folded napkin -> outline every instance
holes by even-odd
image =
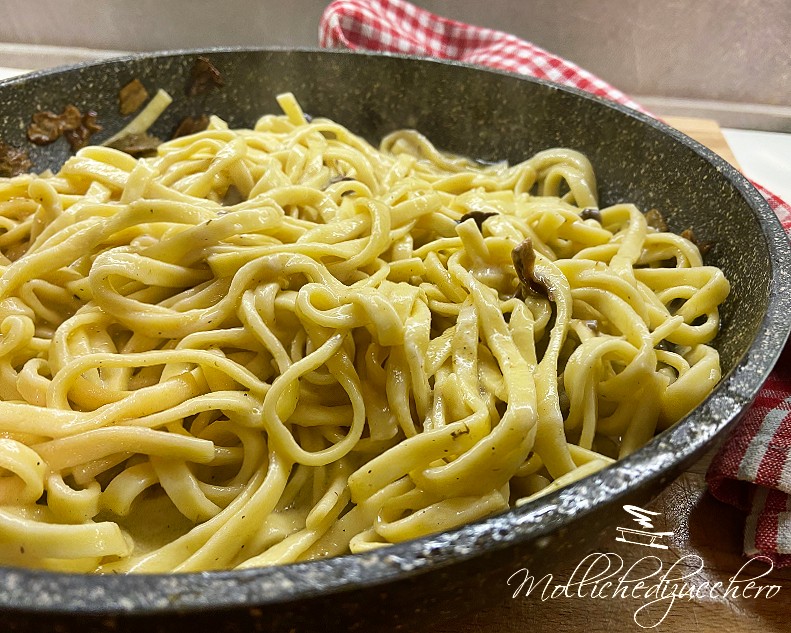
[[[643,108],[617,89],[571,62],[507,33],[466,24],[439,16],[400,0],[335,0],[324,10],[319,29],[320,43],[322,47],[382,51],[455,60],[536,77],[581,89],[644,112]],[[772,558],[778,566],[791,565],[791,347],[787,347],[779,363],[759,393],[753,405],[728,438],[712,462],[707,475],[710,490],[717,498],[749,512],[745,532],[744,552],[750,556],[761,554]],[[780,220],[787,233],[791,234],[791,206],[756,184]]]

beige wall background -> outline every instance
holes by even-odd
[[[415,3],[448,17],[514,33],[580,64],[662,113],[716,116],[724,125],[791,131],[791,0],[489,0],[428,0]],[[36,68],[120,52],[226,45],[316,46],[319,17],[329,0],[103,0],[0,0],[0,66]]]

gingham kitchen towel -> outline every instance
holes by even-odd
[[[455,60],[527,75],[575,87],[645,112],[642,107],[611,85],[574,64],[535,45],[509,34],[444,18],[400,0],[336,0],[326,8],[320,23],[319,36],[322,47],[382,51]],[[723,501],[733,504],[748,512],[744,548],[747,555],[767,555],[778,565],[791,565],[791,348],[786,348],[782,358],[747,413],[712,462],[707,478],[712,493]],[[791,233],[791,206],[756,184],[777,215],[787,233]]]

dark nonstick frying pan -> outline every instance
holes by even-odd
[[[416,127],[443,149],[485,160],[519,161],[547,147],[568,146],[588,154],[596,171],[602,205],[624,201],[660,209],[673,231],[692,227],[701,239],[715,244],[706,261],[723,268],[733,288],[722,310],[722,329],[716,343],[721,355],[724,379],[711,396],[686,418],[628,458],[607,469],[534,502],[456,530],[364,554],[266,569],[177,575],[84,576],[0,567],[0,618],[6,631],[174,630],[241,631],[274,630],[392,630],[400,624],[408,631],[491,600],[506,600],[512,590],[505,585],[509,575],[522,566],[541,574],[578,554],[613,521],[613,512],[625,504],[646,502],[692,461],[746,410],[776,360],[789,331],[791,308],[791,257],[787,237],[763,198],[735,169],[691,139],[653,119],[574,90],[531,79],[459,65],[402,57],[320,51],[224,50],[143,55],[26,76],[0,84],[0,139],[29,150],[36,169],[58,168],[71,152],[63,139],[44,147],[31,146],[24,131],[36,109],[60,111],[69,104],[95,112],[104,129],[91,140],[98,143],[125,125],[118,113],[118,89],[136,77],[150,89],[165,88],[175,100],[151,131],[165,139],[184,116],[214,112],[234,127],[251,126],[260,114],[279,111],[274,96],[291,90],[307,113],[330,117],[374,142],[397,127]],[[185,92],[197,56],[204,55],[219,69],[224,85],[191,97]]]

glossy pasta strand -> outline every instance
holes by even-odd
[[[0,179],[0,563],[64,571],[111,573],[187,572],[281,564],[374,549],[451,528],[524,503],[608,466],[687,414],[712,390],[721,376],[714,341],[729,283],[686,238],[652,229],[637,206],[621,204],[599,209],[593,168],[586,157],[570,149],[546,149],[518,164],[484,164],[443,152],[416,130],[393,131],[377,147],[327,118],[306,116],[292,95],[279,97],[284,114],[263,116],[252,129],[235,129],[213,116],[206,131],[165,142],[151,158],[135,159],[109,147],[85,147],[57,173]]]

